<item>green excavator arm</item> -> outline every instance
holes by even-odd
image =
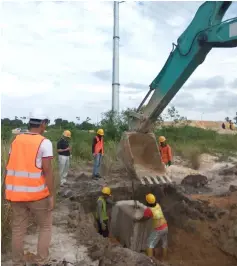
[[[237,47],[237,17],[221,22],[227,10],[233,2],[229,1],[207,1],[200,6],[191,23],[179,38],[164,66],[158,75],[150,85],[150,89],[137,110],[137,112],[131,112],[130,116],[129,130],[138,132],[147,133],[150,131],[151,126],[180,89],[199,65],[203,63],[207,55],[211,50],[212,48],[219,47],[224,48]],[[153,93],[147,105],[144,106],[142,115],[140,112],[145,102],[151,93]]]
[[[223,17],[230,6],[232,2],[228,1],[208,1],[201,5],[195,15],[191,23],[179,38],[164,66],[158,75],[150,85],[150,89],[145,97],[136,111],[130,113],[129,131],[124,133],[121,139],[119,152],[119,156],[123,162],[130,176],[140,180],[141,184],[156,184],[171,183],[172,181],[169,176],[165,165],[161,158],[156,137],[152,132],[152,128],[158,117],[198,66],[203,63],[208,53],[215,47],[237,47],[237,17],[222,22]],[[151,93],[153,93],[147,105],[143,105]]]

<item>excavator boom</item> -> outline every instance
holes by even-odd
[[[153,124],[156,122],[158,117],[199,65],[203,63],[208,53],[215,47],[222,48],[226,48],[237,47],[237,17],[222,22],[223,17],[230,6],[232,1],[207,1],[200,6],[189,26],[178,39],[177,45],[173,45],[173,48],[168,59],[160,72],[150,85],[150,89],[138,108],[136,112],[130,112],[129,132],[125,132],[121,141],[122,148],[120,154],[127,168],[138,178],[144,182],[144,175],[149,180],[154,179],[155,183],[163,178],[166,172],[163,164],[162,164],[156,139],[153,133],[151,133]],[[147,105],[143,105],[151,93],[153,93]],[[152,145],[156,148],[151,149]],[[143,112],[140,111],[143,106]],[[157,158],[152,161],[151,158]],[[147,155],[149,154],[149,161]]]

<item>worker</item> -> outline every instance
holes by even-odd
[[[93,139],[92,148],[92,152],[94,160],[93,173],[92,178],[96,179],[101,178],[100,171],[101,159],[104,154],[104,130],[102,129],[98,129],[97,134]]]
[[[226,129],[225,123],[223,121],[222,125],[222,129]]]
[[[147,242],[147,248],[146,252],[148,257],[153,257],[154,253],[155,252],[153,252],[159,242],[160,241],[161,241],[162,249],[162,260],[165,260],[167,256],[168,240],[168,225],[160,205],[156,202],[156,197],[152,194],[148,193],[146,196],[147,207],[144,211],[143,217],[139,220],[143,221],[147,220],[151,218],[153,219],[152,226],[153,227],[152,231],[149,236]]]
[[[172,153],[171,148],[166,142],[166,138],[164,136],[160,136],[159,139],[159,148],[161,156],[162,161],[166,166],[170,166],[172,163]]]
[[[10,201],[12,209],[12,254],[13,266],[21,266],[25,265],[23,240],[28,226],[29,214],[34,214],[39,230],[37,253],[34,258],[36,265],[43,265],[48,262],[49,250],[49,246],[51,241],[52,225],[52,211],[54,204],[53,189],[54,191],[54,182],[52,166],[53,152],[52,142],[41,134],[43,134],[49,122],[47,118],[40,109],[30,114],[29,127],[29,132],[23,133],[16,136],[11,145],[8,162],[6,167],[5,184],[5,194],[6,200]]]
[[[59,140],[57,144],[57,148],[59,164],[59,171],[61,187],[67,180],[66,180],[68,173],[70,161],[71,149],[69,142],[71,138],[71,133],[69,130],[65,130],[62,135],[61,139]]]
[[[101,196],[98,198],[97,202],[96,217],[98,228],[98,232],[104,237],[108,237],[109,235],[109,217],[107,211],[107,204],[114,205],[115,203],[110,199],[111,193],[111,188],[104,186],[101,192]]]

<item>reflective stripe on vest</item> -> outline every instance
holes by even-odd
[[[7,175],[10,176],[21,177],[36,178],[40,178],[42,176],[42,172],[36,173],[29,172],[23,171],[17,171],[11,170],[7,170]]]
[[[153,216],[153,228],[157,228],[165,224],[167,224],[167,222],[164,216],[161,208],[159,204],[158,203],[155,207],[151,208],[150,208],[152,212]]]
[[[104,198],[101,196],[98,198],[98,201],[102,201],[102,211],[101,209],[102,213],[101,212],[102,216],[103,221],[108,220],[107,210],[106,206],[106,202]],[[99,219],[98,213],[97,215],[96,213],[96,218]]]
[[[103,138],[100,139],[97,135],[96,137],[97,143],[96,142],[95,149],[95,154],[97,154],[101,151],[102,154],[104,154],[104,145]]]
[[[39,148],[42,142],[45,138],[38,134],[21,134],[16,137],[11,146],[11,151],[9,156],[9,160],[6,169],[7,169],[6,173],[5,186],[6,199],[14,202],[25,201],[35,201],[40,200],[49,196],[49,191],[46,185],[45,178],[41,169],[36,166],[36,159]]]
[[[44,183],[43,185],[36,187],[19,186],[10,185],[6,185],[6,189],[10,191],[19,192],[39,192],[43,191],[46,187],[46,186]]]

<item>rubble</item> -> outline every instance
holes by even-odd
[[[199,174],[194,175],[193,173],[193,175],[189,175],[184,178],[181,182],[182,185],[187,185],[192,186],[196,188],[202,187],[208,184],[208,180],[206,176]]]

